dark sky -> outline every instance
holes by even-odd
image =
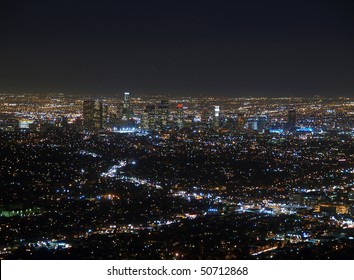
[[[138,94],[157,93],[176,95],[265,96],[297,95],[304,96],[317,94],[331,96],[345,95],[354,97],[354,1],[350,0],[303,0],[291,1],[256,0],[230,1],[225,0],[177,1],[133,1],[47,0],[31,1],[1,0],[0,8],[0,92],[59,92],[89,94],[115,94],[127,91]]]

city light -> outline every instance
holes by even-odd
[[[267,103],[261,98],[220,98],[202,97],[177,99],[160,96],[139,97],[132,93],[124,93],[118,98],[84,99],[69,97],[51,98],[47,96],[2,96],[3,113],[0,117],[0,129],[2,161],[2,191],[0,207],[1,231],[0,258],[28,258],[46,253],[47,257],[106,258],[128,259],[134,258],[177,259],[223,258],[232,259],[305,259],[309,251],[316,258],[335,258],[340,251],[345,256],[354,249],[353,238],[354,220],[353,116],[354,104],[351,99],[273,98]]]

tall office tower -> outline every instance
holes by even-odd
[[[128,120],[132,118],[133,114],[133,112],[131,106],[130,98],[130,94],[129,92],[125,92],[124,95],[122,110],[122,119],[124,120]]]
[[[156,129],[158,130],[162,130],[166,129],[168,125],[169,113],[169,104],[168,100],[161,100],[161,101],[157,108],[157,116]]]
[[[106,104],[102,104],[102,114],[101,127],[102,129],[106,129],[107,128],[110,121],[109,111],[108,109],[108,105]]]
[[[183,105],[182,103],[178,103],[177,106],[177,126],[179,129],[183,128],[184,122],[184,116]]]
[[[107,105],[102,103],[102,101],[92,100],[85,100],[83,106],[84,129],[92,132],[97,131],[101,129],[106,128],[108,115],[108,107]]]
[[[123,118],[123,102],[118,102],[118,104],[116,106],[116,113],[117,121],[120,120],[124,119]]]
[[[148,104],[145,109],[142,116],[142,128],[146,129],[153,130],[156,128],[156,122],[155,109],[155,105],[153,104]]]
[[[258,130],[258,116],[256,115],[252,115],[247,119],[248,129],[253,130]]]
[[[84,100],[83,105],[83,128],[86,130],[92,131],[94,127],[94,100]]]
[[[103,123],[103,105],[102,101],[97,101],[97,99],[94,103],[94,130],[96,131],[100,129],[102,129]]]
[[[214,106],[214,127],[219,127],[220,117],[220,106]]]
[[[150,119],[152,116],[153,114],[153,118],[152,118],[154,121],[155,115],[154,117],[155,112],[155,108],[154,105],[150,104],[146,106],[141,115],[141,122],[140,124],[141,128],[146,129],[151,129],[150,126],[150,121],[151,121]],[[154,125],[154,123],[151,124],[153,127]]]
[[[296,126],[297,118],[297,113],[295,109],[290,109],[288,112],[288,120],[287,125],[290,127],[294,127]]]
[[[149,129],[148,114],[148,113],[145,108],[141,114],[140,128],[145,129]]]
[[[259,115],[257,121],[257,127],[259,131],[264,131],[267,127],[268,129],[268,116],[264,115]]]

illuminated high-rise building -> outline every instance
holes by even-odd
[[[109,114],[108,105],[106,104],[102,104],[102,110],[101,127],[102,129],[106,129],[109,123]]]
[[[219,118],[220,112],[220,106],[215,106],[214,109],[214,114],[215,118]]]
[[[130,107],[130,94],[129,92],[125,92],[124,95],[124,108],[125,108],[129,109]]]
[[[83,125],[85,130],[89,130],[90,131],[94,129],[94,100],[84,100],[83,105]]]
[[[149,129],[149,125],[148,112],[146,109],[146,107],[141,114],[140,128],[145,129]]]
[[[184,123],[184,116],[183,105],[182,103],[178,103],[177,106],[177,126],[180,130],[183,127]]]
[[[297,113],[295,109],[292,109],[288,111],[288,118],[287,125],[290,127],[295,127],[297,122]]]
[[[159,130],[163,130],[167,128],[168,127],[169,111],[169,104],[168,100],[161,100],[161,101],[157,108],[157,116],[156,129]]]
[[[141,115],[141,125],[140,123],[141,128],[151,130],[155,128],[155,106],[152,104],[148,104],[143,111]]]
[[[252,115],[247,119],[248,129],[256,131],[258,130],[258,119],[257,115]]]
[[[220,119],[220,106],[214,106],[214,127],[219,127]]]
[[[97,131],[101,129],[106,128],[108,115],[108,106],[101,101],[95,100],[84,100],[83,107],[83,109],[84,129],[90,131]]]
[[[263,133],[265,129],[268,128],[269,123],[268,120],[268,116],[266,115],[259,115],[257,121],[257,128],[259,131],[263,131]]]
[[[122,110],[122,118],[123,120],[127,120],[131,119],[133,115],[133,111],[131,107],[130,97],[130,93],[129,92],[125,92],[124,95]]]
[[[141,121],[141,128],[145,129],[154,130],[155,130],[156,126],[156,118],[155,105],[153,104],[148,104],[144,110],[142,114]]]
[[[94,130],[99,130],[102,126],[102,108],[103,110],[102,102],[100,101],[95,101],[94,104],[94,119],[93,117],[94,125]]]

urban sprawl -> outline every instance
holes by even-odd
[[[353,259],[354,252],[354,98],[297,97],[269,98],[176,97],[157,95],[141,95],[125,92],[112,97],[97,98],[57,93],[41,94],[0,94],[0,259]]]

